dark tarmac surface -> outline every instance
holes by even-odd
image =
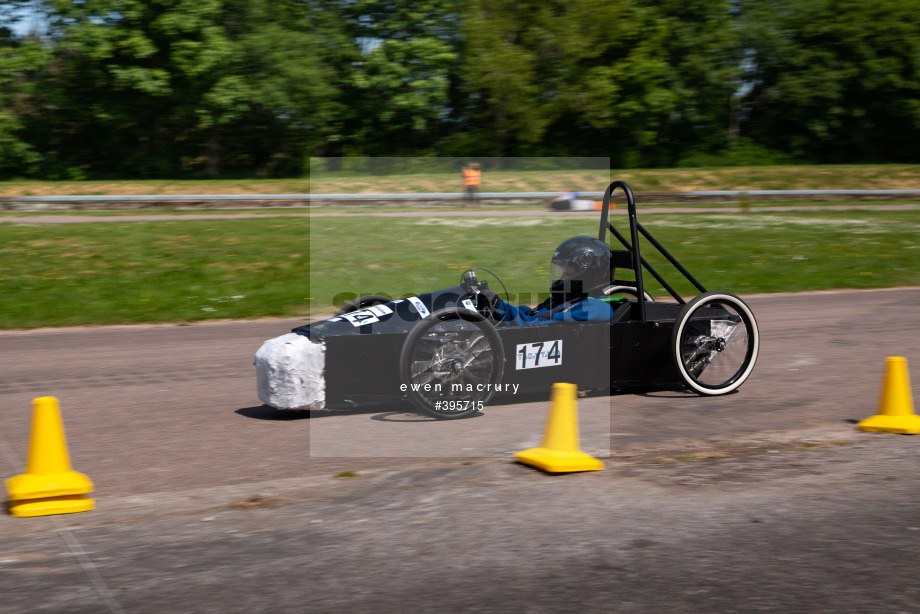
[[[847,426],[715,441],[688,441],[676,448],[632,449],[633,455],[610,459],[602,472],[552,476],[506,461],[478,461],[394,470],[372,470],[353,478],[299,478],[183,492],[100,498],[97,511],[71,515],[28,519],[0,518],[2,612],[608,612],[784,612],[911,613],[920,610],[920,586],[916,579],[920,531],[920,464],[916,437],[857,433]]]
[[[481,417],[457,422],[419,421],[400,408],[348,413],[277,412],[257,405],[251,359],[262,340],[281,334],[297,322],[277,320],[174,326],[109,327],[0,333],[0,464],[5,478],[22,472],[27,451],[31,398],[46,395],[59,397],[74,468],[95,480],[96,511],[27,520],[0,515],[0,612],[405,612],[920,612],[920,586],[916,578],[920,548],[920,438],[858,432],[852,423],[875,413],[886,356],[903,355],[914,365],[913,390],[920,390],[920,288],[904,289],[747,297],[763,333],[761,356],[753,375],[737,394],[708,399],[671,391],[580,399],[583,450],[607,449],[604,472],[550,476],[510,462],[512,452],[539,442],[548,404],[544,401],[488,407]],[[379,442],[404,437],[397,451]],[[357,472],[358,478],[335,478],[340,471]]]

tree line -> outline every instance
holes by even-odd
[[[616,168],[716,164],[920,162],[920,0],[290,0],[0,0],[0,176],[55,179],[301,176],[311,156],[602,156]],[[16,24],[24,20],[40,25],[30,31]]]

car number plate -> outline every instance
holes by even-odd
[[[516,349],[516,370],[558,366],[562,364],[563,340],[552,340],[554,341],[536,342],[521,344],[517,344]]]

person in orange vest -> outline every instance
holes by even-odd
[[[466,198],[466,202],[471,203],[475,201],[477,192],[481,183],[481,172],[479,163],[470,163],[466,168],[462,169],[463,183],[465,188]]]

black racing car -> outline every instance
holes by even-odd
[[[624,297],[614,305],[609,321],[547,321],[520,327],[496,319],[479,297],[482,286],[473,268],[464,273],[457,286],[395,300],[381,295],[364,296],[349,302],[332,318],[296,328],[291,333],[265,342],[256,357],[259,396],[264,403],[280,409],[338,407],[368,401],[408,399],[419,412],[441,419],[464,418],[477,412],[495,396],[549,390],[555,382],[575,383],[581,391],[681,385],[701,395],[722,395],[736,390],[751,374],[758,354],[759,331],[752,311],[738,296],[725,292],[709,292],[637,221],[635,199],[628,185],[618,180],[610,184],[604,195],[598,239],[604,241],[609,231],[625,249],[611,251],[609,283],[598,292],[604,297]],[[640,233],[702,293],[688,301],[683,299],[640,254]],[[624,192],[628,203],[629,238],[622,235],[608,220],[610,197],[617,188]],[[674,302],[655,301],[644,289],[644,272],[651,274],[670,294]],[[629,279],[618,279],[623,271],[632,271]]]

